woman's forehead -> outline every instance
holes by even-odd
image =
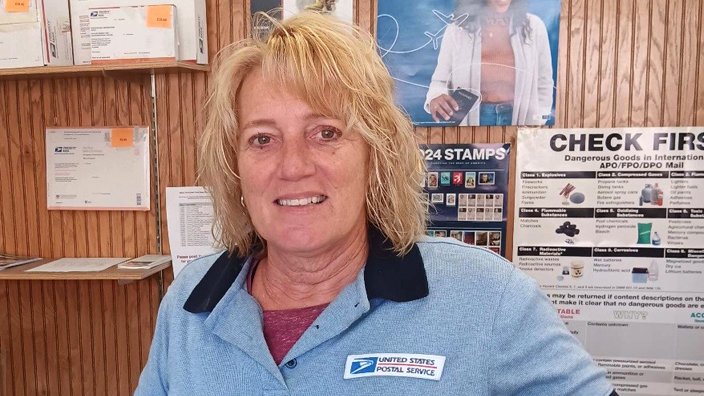
[[[287,112],[281,115],[296,111],[301,117],[310,118],[324,118],[343,119],[337,101],[333,95],[327,95],[314,89],[304,91],[293,89],[289,85],[280,83],[280,79],[271,78],[263,73],[260,67],[249,72],[243,80],[237,96],[238,117],[247,118],[254,113],[260,113],[271,114],[273,109],[267,107],[276,106]]]

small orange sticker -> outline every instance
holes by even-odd
[[[153,5],[147,7],[147,15],[146,19],[147,27],[154,28],[171,28],[172,24],[172,5]]]
[[[130,147],[133,145],[134,133],[134,128],[113,128],[111,131],[111,143],[112,147],[116,148],[123,147]]]
[[[6,0],[5,7],[5,12],[29,12],[30,0]]]

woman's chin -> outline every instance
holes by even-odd
[[[278,231],[267,240],[267,245],[271,248],[291,253],[299,253],[314,252],[325,246],[329,242],[330,236],[330,232],[324,232],[313,230],[298,228],[289,229]]]

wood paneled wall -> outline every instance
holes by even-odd
[[[704,123],[704,0],[562,0],[557,91],[556,127],[690,126]],[[46,210],[44,128],[48,126],[72,126],[150,124],[149,86],[105,78],[83,78],[0,81],[0,252],[55,257],[87,256],[91,257],[130,256],[169,251],[165,221],[161,222],[162,241],[157,240],[157,205],[153,196],[150,212],[79,212]],[[0,281],[0,387],[9,395],[130,395],[135,388],[141,368],[146,361],[160,297],[161,277],[157,276],[124,286],[111,281]],[[157,124],[161,218],[165,218],[164,187],[194,184],[197,161],[196,143],[202,129],[200,110],[208,90],[209,76],[205,73],[181,73],[156,76]],[[242,0],[207,0],[211,61],[219,49],[245,36],[249,24],[248,5]],[[516,127],[416,128],[419,143],[515,142]],[[357,24],[373,30],[376,0],[358,0],[355,10]],[[164,286],[168,286],[172,273],[164,273]],[[509,235],[512,228],[512,206],[509,217]]]

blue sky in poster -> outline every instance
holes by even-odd
[[[381,54],[396,82],[396,103],[406,110],[416,124],[436,124],[428,113],[423,108],[428,86],[436,66],[440,42],[446,25],[440,18],[433,14],[434,9],[446,15],[452,14],[456,0],[422,0],[411,2],[404,0],[384,0],[378,2],[377,36]],[[529,10],[543,21],[547,28],[552,56],[553,74],[553,81],[557,82],[557,65],[560,0],[529,0]],[[437,34],[437,48],[433,48],[433,42],[426,33]],[[555,95],[554,91],[552,116],[549,125],[554,121]]]

